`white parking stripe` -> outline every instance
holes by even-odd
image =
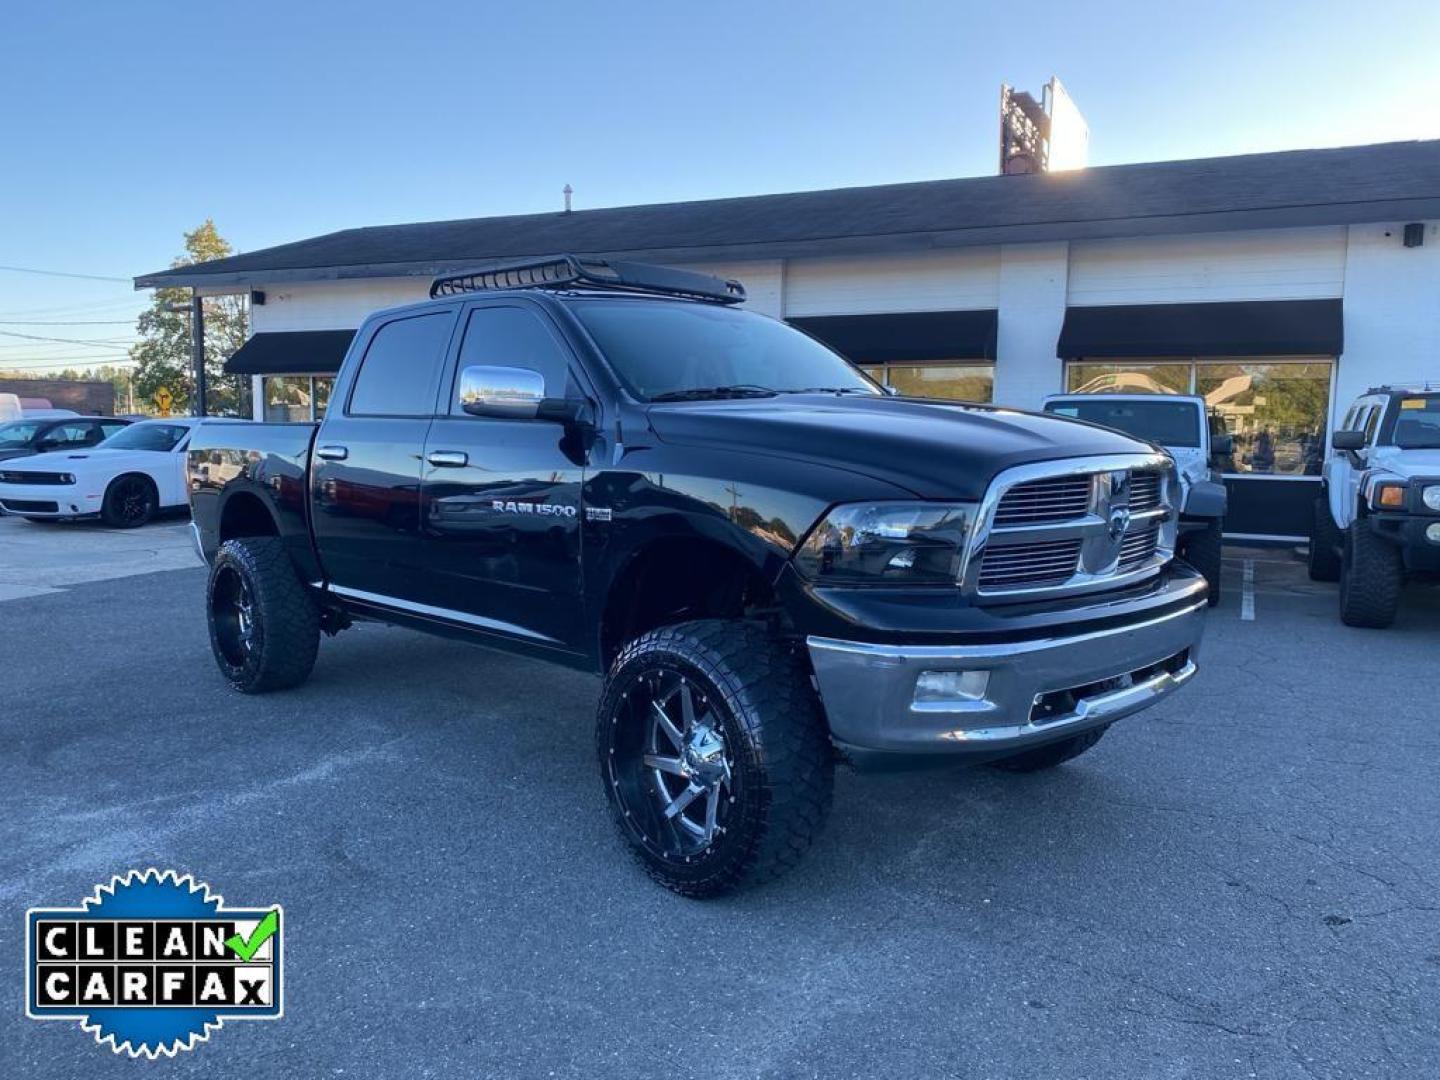
[[[1245,559],[1243,565],[1243,579],[1241,613],[1241,621],[1255,621],[1255,576],[1253,559]]]

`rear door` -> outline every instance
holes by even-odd
[[[413,601],[419,588],[421,455],[434,414],[441,374],[455,324],[458,305],[401,312],[371,328],[340,383],[315,440],[311,487],[313,529],[320,557],[332,587],[342,595],[372,602]]]
[[[585,469],[584,451],[566,425],[554,421],[471,416],[461,409],[458,392],[460,372],[471,366],[526,368],[543,374],[546,397],[590,397],[569,349],[544,310],[517,298],[468,303],[463,314],[456,360],[447,367],[441,405],[426,446],[421,495],[427,576],[424,583],[427,603],[449,617],[510,639],[574,652],[583,650],[584,613],[580,559],[581,491]]]

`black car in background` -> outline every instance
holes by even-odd
[[[130,420],[113,417],[94,417],[71,416],[63,417],[21,419],[0,424],[0,461],[55,451],[93,447],[130,424]]]

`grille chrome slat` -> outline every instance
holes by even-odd
[[[994,525],[1001,528],[1009,526],[1064,522],[1088,513],[1092,498],[1093,480],[1089,474],[1053,478],[1044,478],[1016,485],[1005,494],[996,510]]]

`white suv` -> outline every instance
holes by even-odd
[[[1316,501],[1310,545],[1309,569],[1312,579],[1340,582],[1341,620],[1351,626],[1383,628],[1393,623],[1405,580],[1411,572],[1440,571],[1440,384],[1419,387],[1379,387],[1357,398],[1332,438],[1333,453],[1325,463],[1323,495]]]

